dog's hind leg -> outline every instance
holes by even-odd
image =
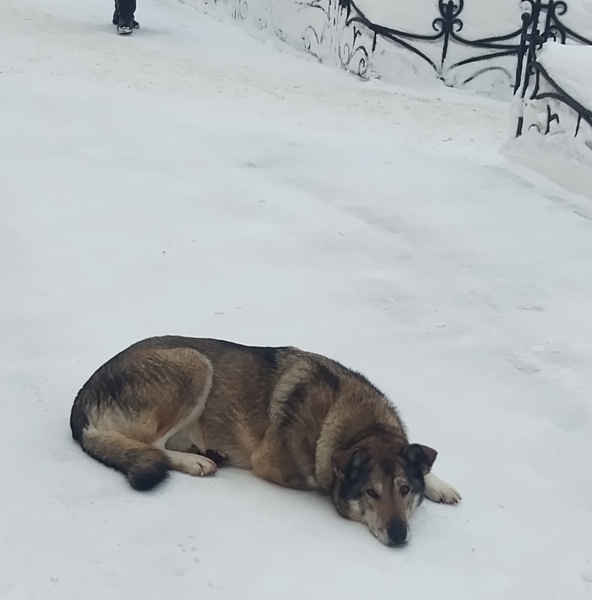
[[[431,471],[424,476],[425,486],[425,496],[433,502],[449,504],[453,504],[458,503],[461,499],[460,493],[452,486],[432,473]]]
[[[207,366],[209,367],[206,379],[206,384],[202,387],[203,382],[200,380],[200,386],[191,393],[192,400],[185,414],[154,442],[154,446],[163,450],[169,461],[170,467],[174,470],[195,476],[202,476],[214,474],[217,470],[217,465],[215,461],[205,455],[193,442],[187,433],[188,429],[195,428],[195,424],[205,408],[211,385],[211,366],[208,361]],[[196,370],[197,365],[193,365]]]
[[[151,489],[165,479],[170,468],[194,475],[207,475],[216,471],[215,462],[201,455],[179,452],[187,448],[166,446],[171,437],[182,438],[183,430],[195,425],[204,409],[210,392],[213,374],[212,364],[203,354],[188,348],[156,348],[137,351],[117,357],[99,369],[84,386],[76,398],[71,415],[72,434],[85,451],[99,461],[124,473],[133,487],[140,490]]]

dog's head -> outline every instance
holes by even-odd
[[[368,439],[361,442],[348,449],[337,452],[332,459],[335,476],[332,491],[332,499],[338,512],[349,519],[365,523],[371,533],[385,545],[399,546],[407,542],[409,517],[422,501],[425,489],[424,476],[429,472],[438,453],[433,449],[419,444],[410,444],[402,447],[398,444]]]

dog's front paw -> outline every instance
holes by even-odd
[[[432,473],[428,473],[425,477],[425,495],[433,502],[449,504],[456,504],[462,499],[461,494],[452,486]]]
[[[459,502],[462,498],[460,493],[453,487],[447,484],[446,487],[439,489],[437,494],[438,498],[434,501],[447,504],[455,504]]]
[[[195,476],[205,476],[214,474],[217,470],[216,464],[212,460],[201,455],[188,455],[186,462],[186,473]]]

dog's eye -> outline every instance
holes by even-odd
[[[409,486],[405,485],[404,485],[400,487],[400,492],[402,496],[406,496],[410,491],[410,490]]]
[[[366,493],[369,496],[374,499],[378,499],[379,497],[378,493],[373,489],[369,488],[371,489],[366,490],[365,494]]]

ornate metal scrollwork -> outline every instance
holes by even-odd
[[[350,39],[340,42],[338,50],[339,59],[342,67],[352,71],[362,78],[366,76],[368,65],[369,54],[361,39],[361,31],[357,28],[352,26]]]
[[[357,27],[359,31],[367,30],[369,34],[361,37],[372,41],[372,47],[365,47],[366,61],[370,61],[379,39],[394,44],[411,52],[430,65],[441,79],[445,81],[451,72],[468,65],[475,65],[475,71],[463,79],[462,83],[465,84],[482,75],[494,71],[503,72],[510,82],[514,80],[515,91],[519,87],[521,76],[521,68],[528,45],[528,37],[537,34],[540,19],[545,21],[544,33],[539,33],[539,39],[534,40],[538,45],[550,38],[563,42],[569,39],[582,44],[592,44],[592,42],[568,27],[560,20],[568,8],[566,0],[522,0],[524,9],[521,26],[503,35],[477,39],[470,39],[462,35],[465,25],[462,16],[466,0],[438,0],[438,15],[431,23],[432,34],[419,34],[388,27],[371,22],[353,0],[337,0],[339,9],[347,12],[346,27]],[[475,55],[452,63],[448,57],[452,43],[476,49]],[[517,56],[518,65],[514,74],[511,69],[501,65],[498,59]],[[438,51],[436,55],[429,47],[437,45]]]
[[[340,5],[348,11],[347,27],[355,25],[368,29],[372,34],[373,46],[367,50],[369,58],[375,49],[377,39],[382,39],[410,51],[432,67],[441,80],[445,80],[448,74],[456,69],[467,65],[489,61],[503,57],[518,55],[520,46],[522,27],[503,35],[479,39],[469,39],[461,35],[465,25],[462,19],[462,13],[465,7],[465,0],[438,0],[438,16],[432,20],[431,27],[434,34],[418,34],[376,24],[368,19],[353,0],[339,0]],[[481,50],[478,54],[451,64],[448,60],[450,45],[453,43]],[[509,80],[513,80],[511,71],[499,65],[478,68],[462,82],[466,83],[485,73],[493,71],[503,71]],[[437,54],[430,50],[430,45],[439,45]],[[536,0],[526,0],[531,3]]]

